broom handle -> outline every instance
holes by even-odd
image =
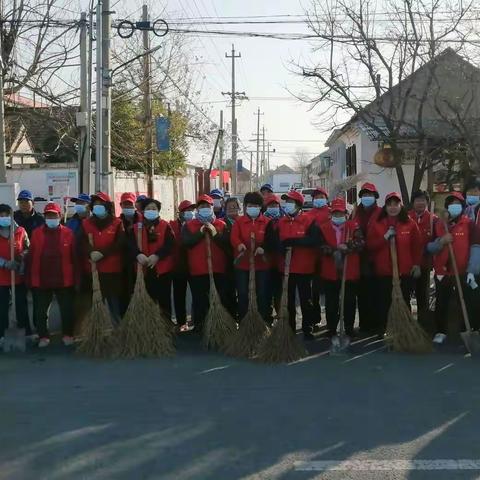
[[[390,248],[392,264],[393,282],[395,284],[400,284],[400,279],[398,265],[398,258],[397,253],[396,242],[395,237],[391,237],[390,242]]]
[[[430,282],[430,275],[432,267],[432,260],[430,256],[428,259],[427,277],[426,281],[427,283],[426,288],[427,286],[427,301],[428,299],[427,311],[428,311],[430,304]],[[431,200],[430,212],[431,216],[430,217],[430,241],[433,237],[434,219],[435,202]]]
[[[213,288],[214,284],[213,270],[212,263],[211,242],[210,237],[208,233],[205,234],[205,235],[207,254],[207,263],[209,275],[210,283],[210,288]]]
[[[463,316],[465,324],[467,331],[471,332],[471,326],[465,301],[457,264],[456,259],[453,248],[451,243],[449,243],[448,248],[450,259],[453,269],[456,282],[457,289],[462,311]],[[446,222],[444,222],[445,229],[448,234],[448,226]]]
[[[92,248],[94,248],[94,245],[93,236],[90,232],[88,235],[89,243]],[[92,261],[90,261],[91,265],[92,272],[92,276],[97,270],[96,263]]]
[[[137,246],[140,252],[143,253],[142,251],[143,235],[143,224],[140,222],[138,222],[137,227],[137,236],[136,240],[137,242]],[[137,274],[143,274],[143,267],[137,261]]]
[[[345,307],[344,303],[345,299],[346,277],[347,273],[347,266],[348,254],[345,254],[343,265],[342,274],[340,294],[340,310],[339,315],[340,331],[340,335],[344,337],[345,331],[344,315]],[[349,231],[347,226],[346,238],[345,242],[348,243],[349,239]]]
[[[11,271],[11,289],[12,311],[12,316],[13,328],[17,327],[16,301],[16,294],[15,275],[15,271],[13,268]],[[15,254],[14,250],[15,238],[14,225],[13,209],[11,215],[10,238],[10,254],[12,263],[15,259]]]
[[[288,247],[286,251],[285,259],[284,272],[283,285],[282,298],[281,303],[287,305],[288,303],[288,288],[290,268],[292,253],[292,247]]]

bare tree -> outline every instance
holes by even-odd
[[[308,176],[309,166],[311,162],[311,155],[306,150],[302,149],[297,149],[294,154],[293,161],[295,171],[302,175],[302,183],[305,187],[308,183]]]

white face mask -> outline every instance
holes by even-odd
[[[247,214],[250,218],[255,219],[260,215],[260,211],[261,211],[260,207],[248,207],[247,206],[246,211]]]
[[[297,209],[297,207],[295,203],[286,203],[284,209],[285,211],[288,215],[292,215],[296,213]]]

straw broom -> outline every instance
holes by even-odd
[[[172,329],[169,325],[170,321],[155,301],[150,296],[146,290],[143,267],[138,263],[134,292],[117,334],[118,349],[115,355],[122,358],[136,358],[140,357],[153,358],[168,356],[173,356],[175,352]],[[143,225],[139,222],[137,236],[138,249],[142,250],[142,231]]]
[[[256,290],[255,271],[255,237],[253,231],[251,234],[250,269],[249,274],[249,300],[248,309],[245,317],[241,320],[238,332],[232,343],[226,348],[226,353],[233,356],[250,358],[258,353],[259,346],[269,334],[269,328],[260,314],[258,310]]]
[[[112,335],[113,329],[113,325],[110,312],[103,300],[98,273],[95,262],[91,261],[92,279],[92,305],[83,325],[83,339],[78,348],[78,352],[89,357],[100,358],[106,358],[111,357],[115,347],[115,340]],[[93,247],[93,237],[89,233],[89,242]]]
[[[212,265],[211,242],[208,232],[206,235],[207,257],[210,284],[209,297],[209,309],[205,319],[203,335],[203,343],[206,349],[225,350],[232,341],[237,332],[237,326],[235,321],[230,314],[225,308],[221,302],[220,297],[215,284]]]
[[[432,347],[431,340],[421,326],[414,318],[403,297],[398,268],[397,252],[395,238],[391,238],[390,245],[393,273],[392,296],[392,300],[388,315],[387,332],[387,341],[395,352],[418,353],[428,353],[433,351]]]
[[[288,286],[290,265],[292,253],[292,249],[288,248],[286,253],[282,295],[281,299],[280,312],[278,320],[272,329],[271,335],[263,342],[257,359],[266,363],[288,363],[296,361],[309,355],[290,326],[288,307]]]

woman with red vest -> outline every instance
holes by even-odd
[[[5,204],[0,204],[0,348],[3,342],[4,332],[8,328],[9,314],[9,308],[12,282],[11,271],[15,272],[16,314],[19,328],[25,329],[26,336],[32,335],[28,315],[27,292],[24,282],[24,277],[21,273],[24,257],[27,253],[29,246],[29,240],[25,230],[14,222],[13,226],[14,230],[14,259],[11,258],[11,245],[12,211],[11,207]]]
[[[432,342],[439,344],[444,344],[448,331],[448,308],[451,300],[457,297],[455,291],[456,287],[454,273],[449,255],[448,243],[453,246],[457,266],[462,282],[469,313],[475,312],[471,299],[479,300],[471,292],[477,289],[471,273],[466,276],[471,267],[469,263],[472,247],[480,245],[480,236],[476,230],[474,224],[465,214],[466,203],[462,194],[458,192],[451,192],[445,199],[445,208],[448,212],[447,225],[441,219],[437,219],[434,226],[434,240],[427,245],[428,251],[434,255],[433,262],[435,274],[436,294],[435,319],[437,332]],[[473,328],[478,329],[480,320],[474,315],[469,315]]]
[[[181,231],[184,224],[194,219],[196,206],[188,200],[183,200],[178,207],[178,217],[170,222],[170,225],[174,234],[175,242],[173,257],[174,266],[173,275],[173,296],[176,320],[179,331],[188,331],[187,322],[187,309],[186,304],[187,286],[190,282],[188,270],[187,252],[183,246],[181,240]]]
[[[74,314],[73,310],[76,279],[76,263],[75,240],[73,232],[67,227],[60,224],[62,211],[60,206],[54,203],[48,203],[44,208],[45,225],[33,230],[28,260],[29,270],[28,269],[29,284],[32,290],[35,323],[39,337],[39,347],[43,348],[48,346],[50,342],[48,327],[48,312],[54,295],[59,305],[62,322],[63,345],[69,346],[73,344]]]
[[[344,262],[347,261],[344,306],[345,331],[347,336],[352,337],[354,333],[354,325],[356,310],[356,298],[358,282],[360,278],[360,258],[359,254],[363,249],[365,244],[360,227],[354,220],[348,220],[347,206],[345,200],[339,197],[331,202],[331,219],[320,226],[325,243],[321,248],[323,253],[320,276],[324,284],[327,326],[330,338],[336,337],[339,318],[340,303],[339,299]]]
[[[225,287],[226,255],[225,251],[228,247],[225,243],[224,235],[225,223],[221,220],[216,218],[213,212],[213,199],[207,195],[201,195],[198,200],[196,218],[184,225],[182,229],[182,242],[187,252],[191,285],[195,327],[197,332],[201,333],[204,321],[209,308],[209,275],[207,259],[207,234],[210,240],[214,281],[224,306],[233,314],[233,306],[229,305]]]
[[[107,302],[113,318],[118,323],[121,317],[121,298],[124,293],[124,287],[125,283],[123,279],[124,263],[123,254],[125,250],[126,240],[122,221],[115,217],[113,204],[109,196],[101,191],[91,196],[92,201],[90,208],[93,215],[83,221],[82,228],[81,244],[85,253],[84,268],[86,273],[91,272],[91,262],[95,262],[99,277],[101,290],[103,297]],[[90,243],[90,237],[93,243]]]
[[[412,283],[412,277],[417,280],[421,273],[420,266],[423,253],[420,247],[421,241],[420,233],[416,223],[409,218],[407,210],[402,203],[401,196],[398,192],[388,193],[385,199],[385,205],[379,215],[369,223],[367,235],[367,247],[373,258],[375,273],[377,277],[377,290],[375,298],[371,300],[379,311],[379,321],[376,326],[378,334],[383,336],[386,330],[387,320],[392,298],[392,277],[393,273],[390,246],[391,239],[395,239],[398,261],[398,266],[401,282],[402,293],[406,303],[409,307]]]
[[[269,280],[268,276],[269,266],[264,250],[265,234],[269,219],[261,214],[264,200],[261,194],[257,192],[248,192],[244,198],[244,215],[237,218],[233,226],[231,234],[231,242],[235,255],[239,259],[235,267],[235,278],[238,296],[238,317],[240,322],[248,311],[249,297],[250,258],[253,253],[255,259],[255,276],[258,310],[265,322],[269,323],[268,292],[268,286]],[[254,240],[254,252],[251,248],[252,236]]]

